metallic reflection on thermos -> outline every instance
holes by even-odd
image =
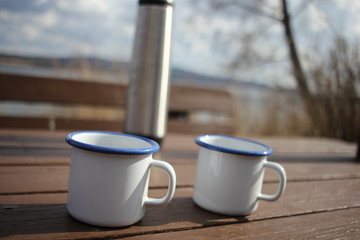
[[[136,29],[128,90],[127,101],[125,127],[125,132],[144,136],[155,140],[160,143],[166,135],[167,125],[168,104],[170,84],[169,78],[170,74],[170,54],[173,0],[154,0],[150,1],[140,0],[139,4]]]

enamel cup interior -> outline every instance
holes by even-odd
[[[75,147],[87,150],[108,153],[131,154],[143,154],[155,152],[159,150],[158,144],[154,141],[149,139],[134,135],[119,133],[107,132],[87,131],[82,132],[76,132],[68,135],[66,139],[69,144]]]
[[[201,146],[206,148],[223,152],[238,154],[247,155],[264,156],[272,154],[272,149],[266,145],[255,141],[235,137],[216,135],[205,135],[197,138],[196,143]]]
[[[146,148],[151,147],[151,144],[138,138],[131,137],[124,135],[107,134],[101,133],[81,133],[74,136],[73,139],[79,142],[85,143],[86,144],[106,147],[113,148]]]

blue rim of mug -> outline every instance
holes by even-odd
[[[243,155],[256,156],[264,156],[271,155],[273,151],[272,148],[264,144],[251,140],[243,138],[221,135],[204,135],[196,137],[195,142],[199,145],[208,149],[227,153]],[[228,148],[204,142],[202,139],[206,137],[212,137],[227,138],[234,139],[240,141],[251,143],[264,147],[266,149],[263,151],[253,151],[243,150],[232,148]]]
[[[159,151],[159,145],[153,140],[143,137],[135,135],[129,134],[112,132],[100,131],[77,131],[79,132],[74,132],[67,135],[65,139],[67,143],[74,147],[76,147],[85,150],[102,153],[116,154],[120,154],[125,155],[125,154],[134,155],[147,154]],[[87,134],[85,133],[106,134],[115,135],[136,138],[144,141],[150,144],[152,146],[145,148],[124,148],[108,147],[90,144],[79,141],[72,138],[76,135],[81,134]]]

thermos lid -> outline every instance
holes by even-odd
[[[139,4],[142,5],[148,4],[159,5],[171,5],[173,4],[173,0],[139,0]]]

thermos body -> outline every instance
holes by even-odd
[[[151,138],[160,143],[166,134],[167,126],[168,104],[170,84],[169,78],[170,74],[170,59],[171,39],[172,17],[172,1],[140,1],[139,4],[132,60],[131,65],[130,80],[128,86],[125,128],[126,132]]]

